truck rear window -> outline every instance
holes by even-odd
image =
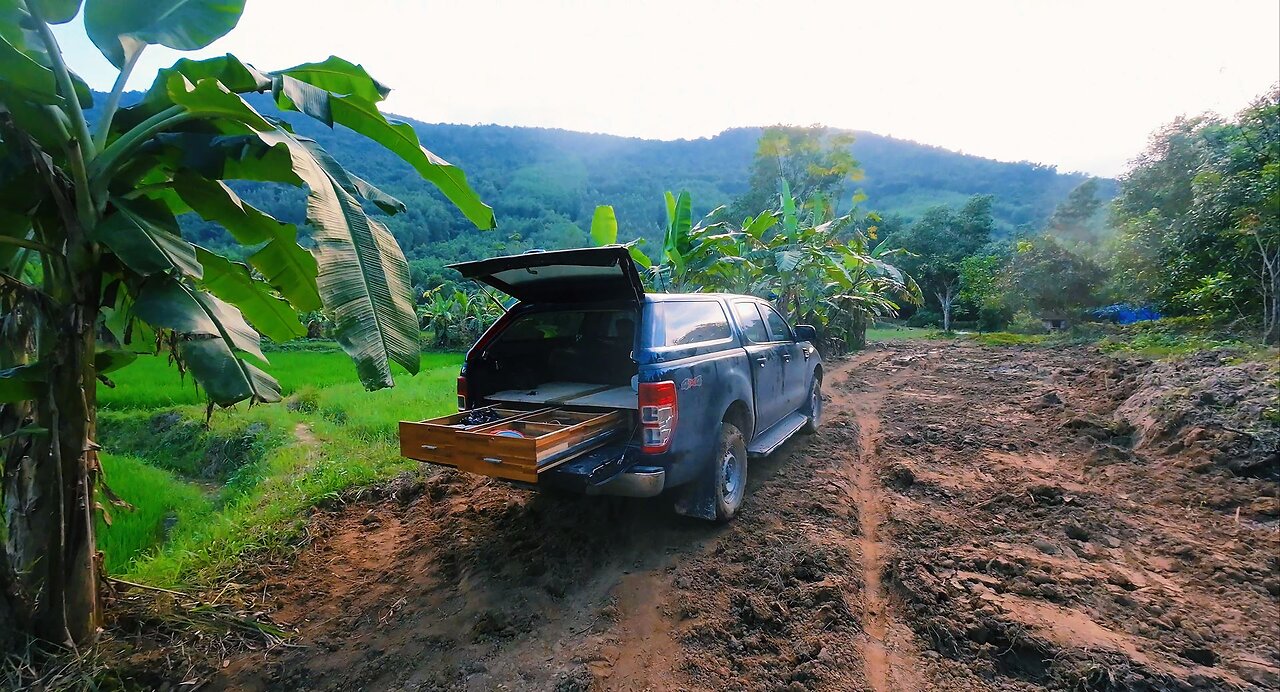
[[[712,301],[672,301],[649,304],[650,316],[648,322],[652,330],[650,343],[655,346],[679,346],[730,338],[732,334],[727,318],[719,302]]]
[[[514,320],[501,336],[503,341],[530,341],[572,336],[579,332],[584,316],[583,312],[548,312],[527,315]]]
[[[527,342],[574,337],[593,338],[624,339],[629,345],[634,331],[634,317],[632,312],[627,310],[568,310],[531,313],[515,319],[500,336],[500,342]]]

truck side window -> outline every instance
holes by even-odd
[[[732,333],[723,309],[717,301],[669,301],[653,304],[661,316],[661,322],[663,329],[662,345],[669,346],[685,345],[731,338]]]
[[[771,308],[766,306],[762,306],[764,311],[769,333],[772,341],[793,341],[794,339],[790,328],[787,324],[784,318]]]
[[[745,337],[753,343],[761,343],[769,341],[765,325],[754,303],[746,302],[734,303],[736,317]]]

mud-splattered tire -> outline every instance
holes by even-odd
[[[745,496],[747,477],[747,451],[743,434],[735,425],[725,421],[721,427],[720,437],[714,462],[714,490],[717,521],[728,521],[734,517],[741,505]]]
[[[823,407],[821,388],[821,380],[815,376],[804,411],[808,419],[803,428],[804,432],[809,433],[813,433],[817,431],[821,423]]]

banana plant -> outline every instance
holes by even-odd
[[[480,337],[503,313],[503,308],[490,297],[441,286],[425,292],[423,296],[423,308],[420,321],[423,330],[429,330],[433,335],[432,347],[443,350],[465,348],[475,343]]]
[[[595,247],[618,244],[618,227],[615,210],[609,205],[600,205],[594,210],[590,231],[590,236]],[[650,270],[653,265],[652,261],[641,247],[646,241],[642,238],[637,238],[623,244],[628,250],[634,262],[643,270]]]
[[[900,302],[919,304],[921,292],[913,280],[892,264],[891,259],[903,252],[881,244],[872,250],[866,233],[860,230],[854,197],[855,211],[830,219],[831,205],[824,200],[799,203],[784,180],[780,183],[779,210],[763,212],[736,225],[725,222],[694,225],[680,219],[679,203],[688,197],[668,195],[669,223],[665,262],[660,268],[661,275],[676,277],[675,285],[689,289],[747,293],[771,299],[792,321],[811,323],[818,327],[823,341],[838,350],[860,343],[868,319],[896,313]]]
[[[233,29],[243,13],[244,0],[86,0],[83,9],[86,34],[119,72],[113,89],[100,105],[65,60],[50,25],[68,22],[81,12],[81,0],[0,0],[0,334],[0,445],[4,466],[0,559],[0,647],[16,645],[17,632],[70,646],[92,640],[99,618],[93,524],[101,475],[96,455],[96,385],[135,352],[162,349],[203,387],[213,405],[278,401],[281,387],[267,372],[260,334],[279,341],[306,334],[296,312],[324,309],[334,318],[334,332],[367,388],[392,386],[392,362],[412,373],[419,367],[419,333],[405,256],[373,208],[386,215],[402,212],[405,204],[347,171],[316,142],[299,135],[275,112],[259,112],[244,99],[245,94],[269,94],[280,111],[293,111],[368,137],[404,159],[480,229],[494,227],[494,217],[459,169],[423,147],[411,125],[387,119],[377,108],[390,91],[359,66],[336,57],[269,72],[229,55],[203,60],[184,59],[160,71],[140,101],[122,108],[123,88],[148,45],[190,50],[206,46]],[[305,227],[278,220],[238,198],[226,180],[264,181],[302,187],[307,191]],[[223,227],[249,251],[243,263],[185,240],[177,217],[190,212]]]

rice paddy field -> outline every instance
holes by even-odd
[[[455,379],[463,355],[455,353],[424,353],[419,374],[397,373],[395,388],[373,392],[363,390],[350,359],[330,342],[306,342],[269,353],[267,370],[279,380],[286,400],[278,404],[230,407],[207,414],[203,393],[163,357],[143,357],[112,375],[114,388],[99,386],[99,443],[103,446],[102,463],[106,483],[122,502],[110,505],[97,530],[109,574],[160,586],[204,585],[232,573],[238,560],[248,552],[283,547],[302,528],[308,509],[353,487],[378,482],[416,464],[399,457],[396,439],[398,420],[443,414],[455,406]]]

